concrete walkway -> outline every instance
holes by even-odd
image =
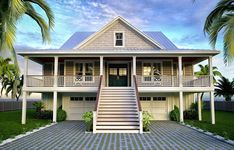
[[[7,149],[12,150],[17,149],[21,150],[28,149],[79,149],[97,149],[97,150],[101,149],[105,150],[112,149],[164,149],[208,149],[212,150],[217,149],[230,149],[234,149],[234,146],[228,144],[224,142],[218,140],[212,137],[196,131],[187,127],[178,124],[174,122],[167,121],[153,122],[151,129],[151,133],[139,134],[100,134],[84,133],[84,123],[77,121],[66,121],[42,130],[2,146],[0,148],[5,150]]]

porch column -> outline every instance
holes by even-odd
[[[54,59],[54,87],[57,87],[58,83],[57,84],[58,78],[57,80],[58,76],[58,56],[55,56]]]
[[[53,94],[53,122],[56,122],[57,118],[57,91],[54,91]]]
[[[214,98],[214,92],[213,77],[213,69],[212,60],[212,56],[209,56],[208,60],[209,66],[210,83],[211,90],[210,93],[210,102],[211,116],[211,123],[214,124],[215,124],[215,113]]]
[[[202,119],[202,113],[201,104],[202,106],[201,101],[201,93],[197,93],[197,97],[198,109],[198,118],[200,122]]]
[[[100,56],[100,76],[103,75],[103,56]]]
[[[183,81],[181,80],[183,80],[182,75],[183,77],[182,64],[182,56],[178,56],[178,70],[179,68],[178,73],[179,81],[179,85],[180,89],[183,85]]]
[[[183,93],[181,90],[179,93],[179,100],[180,114],[180,122],[184,122],[183,109]]]
[[[24,124],[26,123],[26,111],[27,103],[26,99],[27,95],[27,92],[25,90],[27,89],[25,89],[27,85],[27,81],[28,69],[28,56],[25,56],[24,59],[24,79],[23,90],[22,109],[22,118],[21,123]]]
[[[133,56],[133,75],[136,75],[136,56]]]

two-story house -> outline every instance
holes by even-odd
[[[94,133],[127,132],[142,133],[142,111],[147,111],[153,115],[154,120],[169,120],[169,113],[176,104],[180,109],[180,121],[183,122],[183,111],[189,108],[191,104],[194,100],[195,94],[203,92],[210,92],[212,125],[215,123],[214,96],[213,78],[212,71],[212,57],[220,52],[215,50],[179,49],[161,32],[145,32],[141,31],[121,17],[117,17],[98,31],[96,32],[76,32],[64,43],[60,49],[48,50],[40,50],[22,51],[17,53],[25,58],[24,76],[25,80],[23,90],[22,123],[26,124],[26,97],[28,92],[33,92],[42,93],[42,99],[47,109],[53,110],[53,121],[56,122],[56,114],[57,108],[61,106],[67,113],[67,120],[82,120],[82,114],[87,111],[93,111],[93,121]],[[210,75],[198,77],[194,76],[194,65],[195,65],[207,59],[210,69]],[[32,75],[28,74],[28,61],[29,59],[41,65],[43,69],[43,75]],[[201,116],[201,107],[199,107],[199,119]],[[199,106],[202,104],[199,99]]]

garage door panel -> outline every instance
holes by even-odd
[[[148,111],[151,115],[152,113],[153,119],[154,120],[168,120],[168,116],[167,101],[150,101],[146,102],[141,102],[141,104],[143,111]]]

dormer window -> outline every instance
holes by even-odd
[[[124,47],[124,33],[122,32],[115,32],[114,34],[114,38],[115,44],[114,42],[115,45],[113,46],[118,47]]]

